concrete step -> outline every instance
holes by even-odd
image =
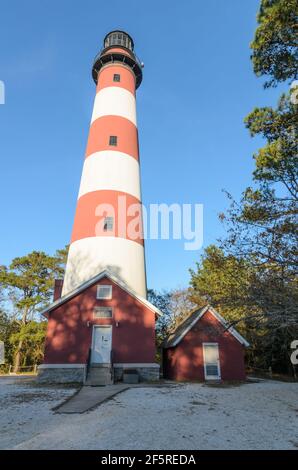
[[[91,366],[88,373],[87,379],[85,384],[87,385],[96,386],[105,385],[109,385],[113,384],[111,366],[101,366],[95,365],[97,366]]]
[[[99,386],[112,385],[113,383],[111,377],[101,378],[88,377],[85,383],[86,386]]]

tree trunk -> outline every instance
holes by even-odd
[[[20,367],[21,357],[21,352],[23,345],[23,339],[19,340],[19,341],[15,356],[13,372],[16,373],[18,373]],[[27,321],[28,312],[28,308],[25,308],[22,315],[21,326],[26,325]]]
[[[15,356],[13,372],[16,373],[18,373],[20,365],[21,357],[21,351],[23,344],[23,340],[20,340],[19,342]]]

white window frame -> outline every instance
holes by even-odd
[[[100,285],[97,285],[96,299],[101,300],[111,300],[112,298],[112,285],[98,284]],[[105,289],[109,288],[109,292],[107,296],[100,296],[100,292],[99,294],[101,288],[105,288]]]
[[[106,307],[98,306],[100,307],[95,307],[93,310],[93,317],[95,320],[98,319],[112,319],[113,317],[113,307]],[[109,316],[100,316],[100,309],[104,310],[108,311],[107,310],[111,311],[111,315]]]
[[[219,352],[219,344],[216,342],[206,342],[202,343],[203,354],[204,368],[204,376],[206,380],[217,380],[221,379],[220,357]],[[217,346],[218,352],[218,365],[217,363],[218,369],[218,374],[217,376],[213,376],[207,375],[206,365],[211,365],[211,363],[209,363],[207,364],[205,360],[205,351],[204,347],[206,346]]]

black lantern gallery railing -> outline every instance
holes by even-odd
[[[92,69],[92,77],[97,85],[98,74],[101,68],[106,64],[110,62],[119,62],[124,63],[132,69],[136,78],[136,88],[138,88],[142,81],[142,69],[143,65],[134,53],[134,44],[132,38],[126,33],[122,31],[111,31],[104,39],[104,47],[95,57]],[[115,48],[123,49],[123,53],[121,50],[115,50]]]

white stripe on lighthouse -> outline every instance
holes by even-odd
[[[67,262],[62,295],[66,294],[102,271],[107,269],[123,279],[130,288],[142,297],[146,297],[146,284],[145,259],[143,239],[130,239],[127,233],[123,236],[117,232],[113,236],[96,234],[95,229],[97,221],[94,210],[100,202],[107,203],[111,202],[118,207],[118,195],[126,195],[128,201],[133,201],[139,204],[141,200],[140,187],[140,171],[138,159],[138,145],[136,107],[136,99],[130,88],[131,82],[128,87],[121,86],[121,82],[115,86],[112,80],[112,71],[104,68],[100,73],[109,73],[109,78],[97,92],[94,103],[88,145],[82,174],[74,226]],[[113,147],[109,144],[111,134],[118,137],[117,146]],[[127,70],[119,66],[117,73],[124,77]],[[118,227],[118,213],[115,213],[115,227]]]
[[[135,98],[132,93],[124,88],[111,86],[102,89],[96,94],[91,122],[91,123],[98,118],[103,116],[110,115],[114,115],[121,116],[128,119],[137,127],[136,112],[136,102]]]
[[[135,292],[141,296],[146,298],[146,289],[145,268],[144,249],[143,245],[127,239],[114,237],[91,237],[74,241],[70,246],[67,263],[67,268],[64,281],[62,295],[66,294],[101,272],[106,269],[123,279],[126,284]]]
[[[115,190],[130,194],[141,200],[140,187],[140,173],[138,160],[124,153],[116,151],[100,151],[88,156],[85,160],[80,184],[79,197],[89,192],[100,190]]]

